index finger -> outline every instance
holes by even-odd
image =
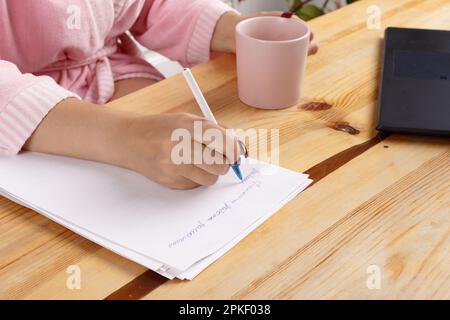
[[[242,153],[242,148],[237,138],[232,129],[226,129],[221,126],[210,121],[203,117],[190,114],[186,114],[183,118],[183,127],[188,130],[193,140],[204,145],[218,153],[222,154],[229,164],[234,164],[239,160]],[[187,120],[193,125],[187,125],[186,120]]]

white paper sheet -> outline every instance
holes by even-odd
[[[199,261],[187,270],[180,274],[176,275],[176,277],[182,280],[191,280],[199,274],[210,265],[224,255],[228,251],[236,245],[249,234],[258,227],[278,210],[274,210],[264,217],[257,221],[251,226],[242,234],[237,237],[218,251],[207,257]],[[308,185],[312,183],[313,180],[307,179],[303,185],[297,190],[288,197],[284,202],[279,205],[279,209],[291,200],[297,195],[305,189]]]
[[[246,181],[240,184],[231,171],[214,186],[187,191],[175,191],[162,187],[131,171],[94,162],[28,152],[14,157],[0,157],[0,192],[9,198],[35,210],[89,239],[127,258],[169,277],[192,278],[217,259],[307,186],[310,182],[306,175],[254,161],[245,161],[241,167]]]

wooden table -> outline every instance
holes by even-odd
[[[441,138],[378,134],[375,130],[377,99],[383,31],[386,26],[396,26],[450,29],[450,2],[446,0],[365,0],[317,19],[311,23],[320,47],[319,54],[309,59],[303,101],[297,106],[282,111],[263,111],[250,108],[239,101],[236,90],[235,57],[228,55],[195,68],[194,72],[220,122],[228,126],[240,128],[280,128],[280,164],[293,170],[310,172],[315,183],[191,282],[169,281],[77,235],[30,210],[0,197],[0,298],[86,298],[90,299],[141,298],[147,299],[186,298],[230,298],[234,299],[269,298],[425,298],[450,299],[450,154],[449,141]],[[200,113],[182,77],[176,76],[111,103],[111,107],[144,113],[177,112]],[[70,290],[66,288],[67,268],[75,264],[81,269],[81,290]],[[371,30],[366,25],[367,7],[377,4],[381,10],[381,30]],[[367,284],[372,268],[379,272],[382,286],[378,289],[368,289]],[[345,122],[359,131],[346,130]]]

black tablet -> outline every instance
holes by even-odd
[[[432,134],[441,135],[450,135],[450,31],[395,28],[386,28],[385,35],[384,62],[382,73],[379,100],[379,111],[377,129],[383,131],[394,132]]]

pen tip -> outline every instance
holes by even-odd
[[[237,171],[237,175],[240,181],[243,182],[243,179],[241,171],[238,169]]]
[[[232,168],[236,175],[239,179],[241,182],[242,184],[243,180],[243,177],[240,169],[239,166],[235,165],[233,165]]]

